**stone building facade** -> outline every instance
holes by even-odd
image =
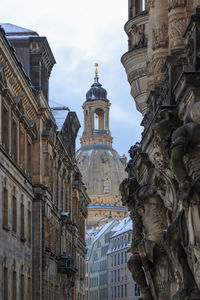
[[[146,6],[142,8],[140,0],[129,0],[129,19],[125,26],[125,30],[129,38],[129,51],[122,56],[122,62],[126,70],[131,89],[137,108],[143,115],[142,125],[144,129],[142,135],[142,140],[130,149],[130,160],[127,166],[128,178],[124,180],[120,186],[123,204],[129,207],[133,223],[133,240],[131,248],[132,255],[127,264],[133,277],[140,287],[142,294],[142,299],[147,300],[153,299],[157,300],[200,299],[200,249],[199,242],[200,238],[199,225],[200,219],[199,208],[200,186],[200,158],[199,154],[200,136],[200,98],[199,89],[200,79],[199,75],[200,65],[199,57],[200,49],[200,2],[191,0],[146,0]]]
[[[83,105],[84,117],[84,131],[81,138],[81,147],[77,152],[77,159],[78,165],[83,176],[83,181],[87,188],[88,195],[90,196],[91,202],[88,208],[88,213],[87,226],[89,227],[101,225],[109,221],[113,218],[122,219],[128,214],[127,208],[123,207],[121,203],[121,198],[119,192],[119,184],[126,176],[125,170],[126,160],[125,156],[120,158],[118,153],[112,148],[112,141],[113,139],[110,131],[109,112],[111,104],[107,97],[107,92],[99,82],[98,71],[96,68],[94,82],[86,95],[86,100]]]
[[[99,227],[95,230],[87,230],[86,241],[88,250],[86,257],[86,266],[87,270],[86,275],[86,300],[108,300],[108,291],[110,287],[108,284],[108,270],[107,253],[109,246],[110,238],[115,231],[114,229],[118,222],[117,220],[113,220]]]
[[[80,125],[76,113],[69,111],[59,131],[57,129],[56,120],[48,103],[48,80],[55,61],[46,38],[40,36],[35,32],[10,24],[1,24],[0,33],[0,188],[0,300],[23,300],[84,299],[84,263],[86,251],[84,226],[89,200],[84,186],[81,180],[81,175],[75,161],[75,141]]]
[[[110,237],[109,248],[107,254],[108,276],[108,299],[112,299],[125,300],[127,299],[132,300],[136,300],[140,298],[140,291],[137,283],[133,281],[132,276],[127,266],[127,262],[131,255],[129,251],[131,246],[132,236],[132,221],[129,216],[125,218],[118,224],[113,228],[114,234]]]

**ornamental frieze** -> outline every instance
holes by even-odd
[[[139,78],[147,75],[147,67],[144,67],[133,71],[128,75],[128,79],[129,83],[131,83],[135,80]]]
[[[168,45],[168,26],[166,24],[162,24],[161,27],[154,29],[153,28],[152,40],[153,50],[157,49],[161,47],[167,47]]]

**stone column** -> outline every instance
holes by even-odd
[[[182,36],[187,24],[186,11],[186,7],[187,1],[185,0],[169,0],[169,5],[168,9],[169,13],[168,12],[169,20],[169,48],[170,54],[178,53],[182,53],[184,50],[185,44],[185,40]]]
[[[164,75],[161,71],[164,62],[168,53],[168,4],[167,0],[156,0],[152,1],[152,0],[148,2],[149,4],[149,24],[148,43],[148,47],[149,73],[148,88],[149,90],[154,86],[160,85],[162,81]]]

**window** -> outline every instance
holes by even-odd
[[[49,250],[49,220],[45,215],[44,220],[44,234],[45,244],[45,248],[48,248]]]
[[[17,201],[15,195],[13,195],[12,200],[12,228],[13,232],[15,232],[16,234],[17,228]]]
[[[29,177],[31,177],[32,167],[32,147],[30,142],[28,140],[27,142],[27,173]],[[50,173],[50,178],[52,175],[52,173]]]
[[[11,138],[11,154],[14,161],[17,162],[17,135],[18,137],[17,132],[17,122],[16,124],[15,120],[12,119],[12,123]]]
[[[21,274],[20,277],[20,300],[24,300],[24,274]]]
[[[117,294],[116,285],[114,288],[115,293],[114,294],[114,298],[118,297],[117,296]]]
[[[127,280],[127,267],[125,267],[125,280]]]
[[[113,287],[111,287],[111,296],[113,300]]]
[[[120,269],[118,269],[118,283],[120,280]]]
[[[31,212],[32,211],[28,210],[28,243],[31,244]]]
[[[111,265],[113,268],[113,256],[111,256]]]
[[[140,296],[140,290],[137,284],[135,284],[135,296]]]
[[[20,208],[21,216],[21,238],[24,238],[24,205],[25,204],[21,203],[21,210]],[[23,200],[23,195],[22,198]]]
[[[118,253],[118,265],[120,265],[120,253]]]
[[[123,267],[121,270],[121,280],[122,282],[124,278],[123,273]]]
[[[27,289],[28,293],[28,300],[31,300],[31,279],[32,278],[28,277],[28,285]]]
[[[118,286],[118,299],[120,296],[120,286]]]
[[[106,179],[104,182],[104,194],[110,194],[111,187],[111,183],[109,179]]]
[[[20,130],[20,134],[19,149],[19,160],[20,158],[19,163],[21,168],[24,169],[25,165],[25,136],[23,131],[22,130],[21,128]]]
[[[7,152],[8,154],[9,152],[9,113],[7,109],[3,104],[2,107],[2,124],[1,122],[2,128],[2,133],[1,131],[2,137],[2,142],[3,146]]]
[[[12,300],[15,300],[17,298],[16,293],[16,272],[14,269],[12,279]]]
[[[3,300],[8,300],[8,270],[6,266],[4,266],[3,271]]]
[[[125,284],[125,297],[127,297],[127,284]]]
[[[114,266],[116,266],[116,255],[114,255]]]
[[[123,264],[123,252],[121,252],[121,264]]]
[[[113,282],[113,271],[111,271],[111,282]]]
[[[7,227],[8,227],[8,191],[6,187],[4,187],[3,192],[3,225]]]
[[[123,297],[123,285],[121,285],[121,297]]]
[[[54,240],[54,227],[52,223],[50,225],[50,246],[51,252],[53,252]]]
[[[125,263],[127,263],[127,251],[125,251]]]
[[[140,13],[140,12],[145,10],[145,0],[135,0],[135,11],[136,15]]]
[[[115,283],[117,280],[117,271],[116,270],[114,271]]]

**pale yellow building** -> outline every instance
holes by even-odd
[[[86,100],[83,105],[84,117],[84,131],[81,138],[81,147],[77,152],[77,159],[79,167],[83,177],[83,181],[86,185],[88,194],[91,200],[90,206],[88,208],[88,214],[87,225],[88,227],[101,225],[111,220],[112,218],[121,219],[127,216],[128,212],[126,208],[122,206],[121,199],[119,192],[119,185],[126,176],[125,170],[126,162],[126,158],[124,157],[120,158],[119,154],[112,148],[112,141],[113,139],[109,127],[109,112],[111,104],[107,97],[107,92],[99,82],[98,73],[96,68],[94,82],[86,95]]]

